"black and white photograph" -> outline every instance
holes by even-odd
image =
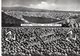
[[[80,56],[80,0],[2,0],[1,11],[1,42],[1,55],[4,56]]]

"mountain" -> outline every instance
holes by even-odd
[[[21,11],[26,12],[24,11],[33,12],[45,12],[50,10],[38,9],[31,8],[23,7],[2,7],[2,10],[7,11],[5,10],[16,11]]]
[[[2,26],[5,27],[10,27],[15,26],[13,27],[20,26],[21,23],[25,23],[23,21],[12,16],[8,15],[3,12],[2,13]]]
[[[22,11],[26,12],[24,11],[35,12],[56,12],[69,13],[80,13],[80,11],[67,11],[63,10],[65,11],[59,10],[52,10],[40,9],[33,8],[23,7],[2,7],[2,10],[6,10],[4,11],[9,10],[18,11]]]

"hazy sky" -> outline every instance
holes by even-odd
[[[77,10],[79,10],[80,12],[80,0],[2,0],[2,6],[7,7],[12,7],[19,6],[24,7],[22,6],[26,7],[35,8],[44,9],[46,9],[55,10],[53,9],[58,10],[74,10],[72,11]]]

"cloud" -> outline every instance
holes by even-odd
[[[50,3],[42,1],[41,3],[37,4],[31,4],[27,7],[32,8],[44,9],[53,10],[61,10],[74,11],[80,11],[80,6],[79,8],[77,4],[63,4],[65,5],[62,4]]]
[[[79,10],[80,12],[80,5],[79,7],[80,3],[80,0],[2,0],[2,6],[5,7],[19,7],[17,6],[21,7],[19,6],[23,7],[27,7],[34,8],[42,9],[55,10],[53,9],[58,10]]]
[[[50,10],[55,9],[56,4],[54,3],[50,3],[52,4],[45,2],[42,1],[41,3],[37,4],[30,4],[30,6],[28,7],[33,8],[44,9],[49,9]]]
[[[15,4],[19,5],[28,6],[31,4],[38,4],[42,2],[43,1],[47,1],[45,0],[2,0],[2,6],[6,6],[4,7],[10,6],[14,6]]]

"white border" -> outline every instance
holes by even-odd
[[[1,2],[3,1],[0,0],[0,56],[2,56],[1,53],[2,55],[1,43],[1,36],[2,38],[1,33],[1,18],[2,20],[1,15],[1,11],[2,3]]]

